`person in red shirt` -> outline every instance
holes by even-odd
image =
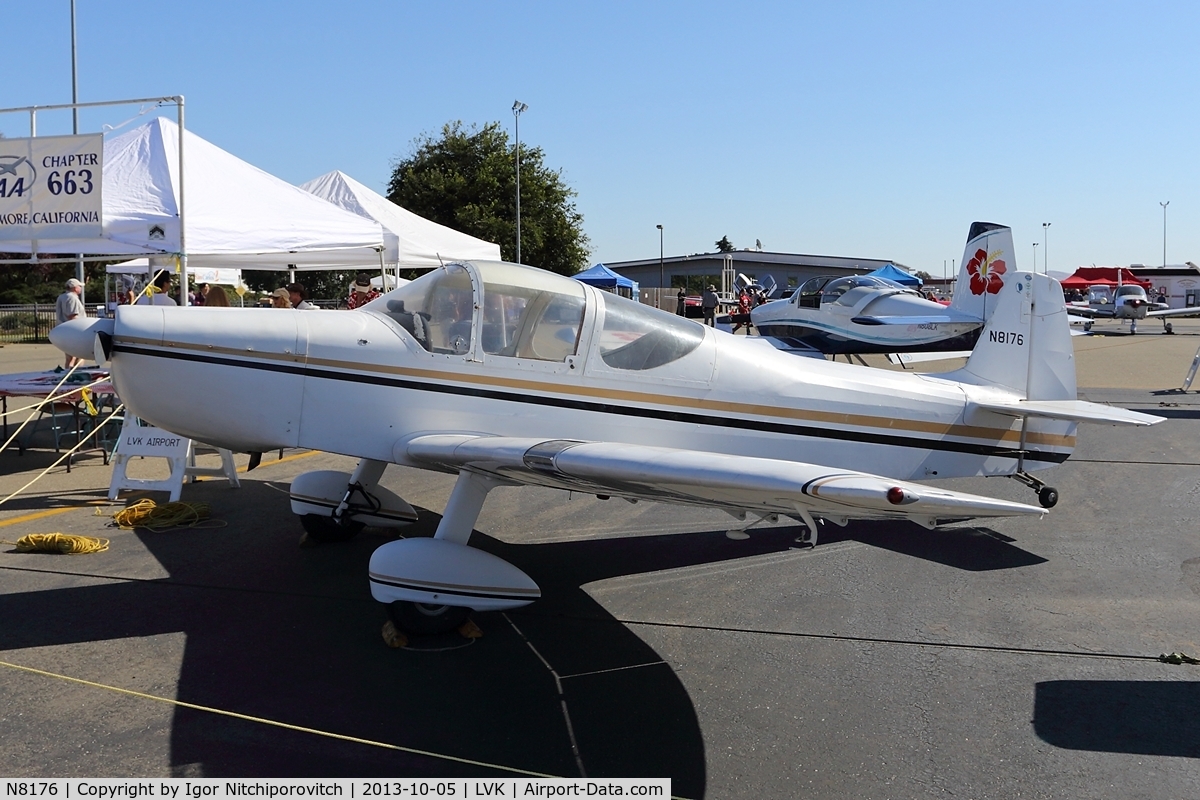
[[[359,273],[350,288],[350,293],[348,299],[348,308],[353,309],[359,308],[380,296],[380,292],[375,289],[371,284],[370,279],[367,273]]]
[[[735,324],[733,331],[735,334],[744,324],[749,330],[750,324],[750,298],[747,291],[743,289],[738,298],[738,310],[736,314],[731,316]]]

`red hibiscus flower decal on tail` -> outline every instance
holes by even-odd
[[[1003,275],[1006,271],[1005,262],[996,258],[1000,253],[1000,250],[990,254],[980,248],[967,264],[967,271],[970,276],[970,291],[975,295],[986,293],[997,294],[1003,286]]]

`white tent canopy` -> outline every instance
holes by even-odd
[[[385,259],[388,264],[409,268],[433,268],[444,262],[474,259],[500,261],[500,246],[457,231],[426,219],[399,206],[343,173],[335,170],[302,184],[301,188],[361,217],[378,222],[384,229]]]
[[[241,160],[192,133],[184,133],[185,239],[189,272],[209,267],[283,270],[293,265],[298,269],[366,268],[379,265],[384,233],[379,225],[316,197]],[[179,127],[166,118],[157,118],[123,133],[106,138],[104,152],[102,232],[101,238],[38,240],[37,251],[94,255],[172,255],[180,253],[179,178]],[[4,249],[10,252],[32,252],[31,242],[4,242]]]
[[[197,285],[205,283],[236,286],[242,283],[241,269],[235,269],[208,267],[203,267],[196,269],[189,268],[189,275]],[[148,275],[150,272],[162,268],[152,265],[150,258],[139,258],[118,263],[105,265],[106,274],[141,275]]]

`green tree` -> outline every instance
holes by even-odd
[[[387,198],[418,215],[451,228],[500,245],[502,258],[515,261],[516,211],[515,191],[516,187],[515,149],[499,122],[466,128],[458,121],[445,124],[437,138],[427,133],[413,141],[414,153],[394,163]],[[521,254],[523,263],[570,276],[587,266],[590,242],[582,229],[583,219],[574,202],[577,193],[566,185],[560,173],[545,166],[542,148],[521,145]]]
[[[735,248],[732,242],[728,238],[727,236],[723,236],[721,239],[715,242],[718,252],[725,253],[733,252]]]
[[[296,271],[296,281],[304,286],[308,292],[310,300],[338,300],[348,297],[349,287],[357,273],[353,271],[335,270],[317,270],[315,271]],[[249,289],[259,292],[269,292],[289,284],[289,271],[243,270],[242,275],[243,281]],[[364,271],[373,277],[380,273],[379,267]]]

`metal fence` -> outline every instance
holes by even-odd
[[[17,305],[0,305],[0,343],[46,343],[49,330],[55,325],[55,303],[47,304]]]
[[[9,305],[0,305],[0,343],[49,343],[48,332],[56,325],[56,316],[55,303],[43,303],[41,304]],[[88,316],[98,316],[100,306],[87,306]]]
[[[0,304],[0,343],[49,343],[48,334],[56,323],[55,303],[43,303],[39,304],[9,305]],[[345,308],[345,299],[341,300],[322,300],[310,301],[320,308],[328,309]],[[93,317],[101,316],[102,306],[89,304],[86,308],[88,316]],[[254,307],[252,302],[247,302],[246,307]]]

